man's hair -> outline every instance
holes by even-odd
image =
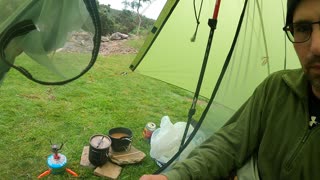
[[[287,0],[287,10],[286,25],[287,25],[293,22],[293,13],[295,10],[295,9],[301,0]]]

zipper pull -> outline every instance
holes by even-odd
[[[307,139],[311,131],[312,130],[308,129],[306,134],[304,136],[302,142],[304,143]]]

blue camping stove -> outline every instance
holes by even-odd
[[[59,148],[56,144],[53,144],[51,148],[53,153],[48,157],[47,162],[49,169],[38,176],[38,178],[41,178],[50,174],[55,174],[53,175],[65,173],[65,171],[72,175],[76,177],[78,177],[78,175],[70,169],[65,167],[67,166],[67,160],[66,156],[58,152],[60,151],[63,146],[63,142],[62,144]]]
[[[47,164],[49,168],[50,170],[51,168],[51,174],[60,174],[64,172],[65,172],[66,167],[67,163],[67,159],[65,155],[58,153],[57,154],[53,154],[49,156],[47,160]]]

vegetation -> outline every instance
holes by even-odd
[[[136,34],[141,31],[148,30],[153,26],[154,20],[141,15],[129,10],[123,9],[125,10],[116,10],[111,8],[107,5],[101,4],[97,1],[97,3],[99,7],[99,11],[102,27],[102,34],[105,35],[109,35],[115,32],[119,32],[129,34],[129,33],[134,34]]]
[[[140,12],[140,8],[142,7],[142,3],[146,3],[146,2],[150,3],[152,1],[150,0],[132,0],[131,2],[128,0],[124,0],[123,2],[125,5],[125,7],[129,7],[128,6],[132,9],[136,11],[137,19],[138,19],[138,23],[136,33],[136,35],[139,35],[140,31],[140,27],[142,22],[142,20]]]
[[[135,55],[130,54],[126,55],[114,55],[106,57],[100,56],[92,69],[80,79],[63,86],[45,86],[37,84],[28,80],[18,72],[14,70],[10,71],[0,89],[1,96],[0,101],[0,132],[1,136],[0,147],[0,179],[34,179],[47,169],[46,160],[51,151],[50,141],[58,144],[65,142],[61,152],[68,157],[68,167],[78,173],[82,179],[102,179],[93,175],[93,169],[86,168],[79,165],[83,147],[89,145],[89,138],[95,134],[106,134],[110,128],[121,126],[130,128],[133,132],[133,146],[145,153],[146,157],[141,163],[123,166],[119,179],[138,179],[142,174],[154,172],[158,167],[149,155],[150,145],[142,138],[142,132],[146,123],[152,121],[159,127],[161,118],[165,115],[169,116],[172,122],[185,121],[192,100],[193,94],[175,86],[130,71],[128,67]],[[66,173],[61,175],[49,175],[47,179],[72,179],[71,175]],[[74,54],[65,58],[86,58],[86,54]],[[205,105],[198,105],[199,110],[194,118],[198,119]],[[140,43],[132,42],[130,44],[136,45]],[[25,55],[20,60],[27,59]]]

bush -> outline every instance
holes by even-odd
[[[102,35],[109,35],[115,32],[119,32],[128,34],[130,33],[134,33],[136,30],[138,22],[137,15],[136,13],[132,11],[126,10],[118,11],[120,10],[111,9],[109,5],[98,4],[99,8],[99,12],[101,21],[102,29]],[[149,31],[155,21],[144,16],[142,16],[142,21],[140,29],[140,33],[141,32]]]

